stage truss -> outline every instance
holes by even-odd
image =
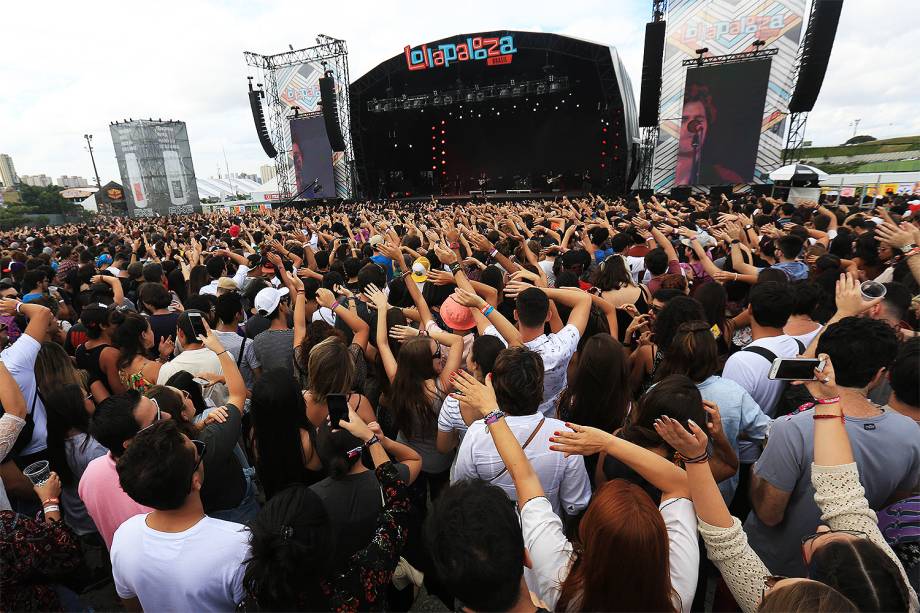
[[[782,156],[782,166],[797,161],[799,152],[803,146],[808,115],[808,111],[803,112],[794,112],[789,114],[790,126]],[[808,35],[817,9],[818,2],[813,0],[805,32],[802,37],[796,59],[792,82],[793,86],[792,91],[794,92],[798,84],[803,59],[810,50],[811,39]]]
[[[354,152],[350,126],[351,122],[350,101],[350,82],[348,70],[348,54],[346,41],[320,34],[316,38],[318,45],[272,55],[263,55],[247,51],[243,54],[248,66],[261,69],[260,82],[264,84],[269,109],[266,115],[269,134],[278,154],[274,159],[280,197],[284,199],[293,199],[296,194],[293,165],[291,160],[292,146],[289,122],[292,116],[292,108],[282,100],[278,82],[278,71],[284,68],[310,63],[321,63],[326,71],[332,71],[335,79],[339,123],[345,144],[344,177],[340,177],[346,187],[347,197],[352,197],[355,192]]]

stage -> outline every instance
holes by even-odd
[[[365,198],[384,199],[426,197],[470,199],[485,190],[490,199],[550,198],[572,193],[625,193],[635,171],[639,136],[631,85],[615,48],[559,35],[511,31],[460,35],[418,46],[410,45],[351,84],[351,124],[360,194]]]

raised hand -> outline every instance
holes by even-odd
[[[383,313],[385,313],[388,308],[388,300],[386,295],[375,284],[369,284],[366,288],[364,293],[370,304],[374,308]]]
[[[687,424],[689,431],[678,421],[667,416],[663,416],[654,422],[654,428],[661,438],[685,458],[697,458],[706,452],[708,447],[708,438],[705,432],[694,422],[688,419]]]
[[[456,288],[452,297],[457,303],[467,307],[482,309],[487,305],[486,301],[473,292],[462,288]]]
[[[575,454],[585,456],[593,455],[605,450],[612,439],[613,435],[596,428],[566,422],[566,427],[572,430],[554,432],[554,436],[550,437],[550,450],[562,452],[567,456]]]
[[[171,336],[161,338],[158,347],[158,351],[160,356],[170,356],[174,353],[175,344]]]
[[[419,336],[421,332],[420,330],[409,326],[397,325],[390,327],[389,336],[398,342],[403,343]]]
[[[880,297],[869,300],[864,300],[860,291],[860,283],[857,277],[851,273],[847,274],[841,274],[836,286],[836,291],[835,300],[837,308],[837,314],[841,317],[857,316],[883,301],[884,297]]]
[[[329,290],[325,288],[319,288],[316,292],[316,300],[320,307],[330,308],[335,301],[335,297],[333,293]]]
[[[453,374],[452,383],[457,391],[451,394],[462,406],[476,411],[484,416],[498,408],[494,388],[491,381],[492,375],[487,376],[485,384],[481,383],[465,371],[460,370]]]

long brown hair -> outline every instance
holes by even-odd
[[[78,385],[85,391],[89,390],[88,379],[85,371],[75,368],[70,358],[62,347],[58,344],[47,340],[42,345],[37,355],[34,369],[37,387],[44,397],[48,397],[55,389],[67,385]],[[31,402],[31,398],[27,398],[26,402]]]
[[[595,334],[588,339],[578,354],[577,366],[573,377],[560,399],[560,415],[573,422],[611,432],[623,425],[631,395],[629,384],[629,371],[626,351],[620,342],[608,334]]]
[[[328,394],[347,394],[351,391],[354,375],[354,363],[346,345],[338,336],[330,336],[313,346],[308,356],[308,376],[309,388],[313,401],[320,404],[325,403]]]
[[[691,321],[680,325],[658,368],[655,373],[656,380],[660,380],[670,375],[677,374],[688,376],[694,383],[701,383],[718,372],[719,366],[718,346],[712,332],[712,326],[704,321]]]
[[[427,389],[426,382],[437,377],[433,362],[433,353],[431,349],[431,340],[427,337],[418,337],[408,341],[401,347],[397,360],[397,371],[391,387],[387,394],[387,406],[393,411],[397,427],[408,438],[426,434],[425,429],[428,423],[437,418],[437,410],[433,406],[433,399]]]
[[[556,611],[677,611],[671,598],[674,593],[671,585],[669,565],[669,542],[666,527],[660,511],[640,487],[621,479],[616,479],[601,486],[596,492],[579,526],[580,551],[567,577],[562,584],[560,596],[556,606]]]

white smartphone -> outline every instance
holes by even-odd
[[[814,373],[815,369],[820,371],[824,369],[825,361],[814,358],[776,358],[773,362],[769,375],[769,379],[778,380],[815,380],[816,378]]]

